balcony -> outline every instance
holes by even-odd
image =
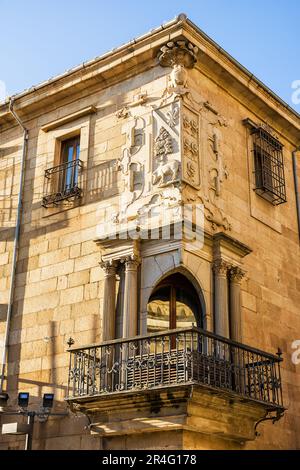
[[[82,164],[81,160],[77,159],[56,166],[49,169],[45,170],[45,180],[44,195],[42,201],[42,206],[47,207],[56,206],[61,202],[65,200],[76,200],[82,196],[82,190],[80,187],[80,173],[82,168]]]
[[[102,344],[70,349],[70,363],[67,401],[76,402],[109,395],[174,387],[181,385],[198,385],[219,392],[225,392],[237,397],[263,404],[269,410],[283,409],[280,369],[281,355],[274,355],[234,342],[198,328],[171,330],[166,332],[139,337],[111,341]]]
[[[86,414],[90,422],[89,429],[93,433],[107,440],[108,449],[120,448],[120,439],[131,439],[125,443],[133,449],[148,449],[149,436],[158,436],[165,433],[163,438],[156,437],[156,448],[160,448],[161,442],[166,442],[174,448],[205,448],[207,436],[219,448],[225,448],[230,440],[232,448],[240,449],[244,442],[256,439],[257,424],[266,419],[277,421],[284,412],[280,372],[281,354],[274,355],[237,343],[198,328],[193,327],[126,339],[121,339],[79,348],[69,348],[70,358],[67,400],[72,411]]]

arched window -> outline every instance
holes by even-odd
[[[190,327],[193,325],[203,328],[203,315],[202,308],[198,293],[193,285],[185,276],[180,273],[175,273],[162,280],[155,288],[148,302],[147,329],[147,333],[154,333],[172,329]]]

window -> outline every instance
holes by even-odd
[[[61,149],[61,153],[62,171],[60,174],[61,181],[60,186],[64,192],[68,194],[70,192],[77,186],[78,180],[78,166],[77,164],[79,160],[80,150],[80,141],[79,136],[62,142]]]
[[[203,327],[202,316],[202,309],[198,294],[192,284],[181,273],[176,273],[166,278],[156,287],[151,296],[148,303],[147,328],[148,333],[153,333],[165,331],[171,329],[182,328],[194,326]]]
[[[254,163],[255,189],[256,193],[268,200],[275,205],[276,205],[286,202],[286,195],[284,171],[282,144],[271,134],[261,127],[257,127],[252,132],[254,140]]]
[[[80,159],[80,135],[60,142],[60,152],[59,156],[60,160],[60,164],[45,171],[45,179],[46,185],[45,194],[43,198],[43,205],[46,207],[52,205],[56,205],[61,201],[68,199],[76,199],[81,197],[81,190],[79,186],[79,172],[82,166]]]

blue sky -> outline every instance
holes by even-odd
[[[47,79],[124,43],[175,17],[179,12],[185,12],[189,18],[296,110],[300,113],[300,104],[292,102],[292,82],[300,79],[300,41],[299,36],[300,4],[299,0],[252,0],[248,2],[241,0],[195,0],[191,1],[167,0],[105,0],[0,0],[0,81],[4,82],[7,94],[11,95]]]

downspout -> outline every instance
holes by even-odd
[[[12,97],[9,101],[9,111],[13,116],[23,131],[23,140],[20,173],[19,187],[18,202],[16,222],[14,237],[13,251],[13,255],[11,269],[11,275],[9,293],[9,299],[7,308],[6,327],[3,348],[1,372],[0,392],[4,391],[3,390],[5,369],[8,358],[8,353],[10,329],[11,320],[14,297],[15,279],[20,232],[21,220],[22,215],[23,195],[24,178],[25,162],[27,150],[28,136],[28,131],[19,118],[13,108],[13,100]]]
[[[298,228],[298,232],[299,242],[300,240],[300,206],[299,191],[297,173],[297,161],[296,154],[299,150],[300,152],[300,147],[299,145],[292,153],[293,165],[294,184],[295,190],[296,204],[297,216]]]

